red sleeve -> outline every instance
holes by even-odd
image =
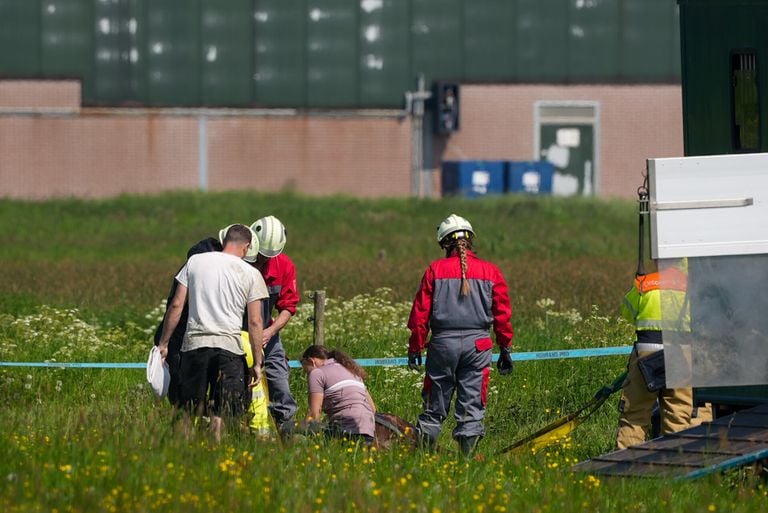
[[[511,304],[507,285],[500,271],[497,271],[498,275],[492,290],[492,311],[494,318],[493,325],[496,336],[496,341],[499,347],[511,348],[514,333],[511,322]]]
[[[276,302],[276,308],[278,311],[288,311],[293,315],[295,314],[297,305],[300,299],[296,281],[296,274],[295,267],[292,261],[286,257],[281,270],[280,280],[281,288],[280,293]]]
[[[409,352],[421,352],[426,345],[426,341],[429,330],[429,321],[431,312],[434,281],[434,272],[431,266],[427,268],[423,277],[419,288],[414,299],[407,326],[412,332],[409,341]]]

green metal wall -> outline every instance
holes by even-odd
[[[673,0],[0,0],[0,77],[74,77],[83,79],[83,102],[90,105],[211,106],[277,106],[307,108],[360,107],[401,107],[404,91],[413,87],[417,74],[423,73],[428,81],[586,83],[678,82],[680,77],[677,7]]]
[[[684,137],[685,155],[696,156],[734,153],[732,114],[732,93],[733,85],[730,70],[731,55],[733,51],[754,50],[756,55],[759,115],[761,119],[760,140],[760,151],[768,151],[768,30],[768,0],[679,0],[680,8]],[[714,387],[695,390],[697,400],[729,405],[751,405],[768,401],[768,385],[736,387]],[[762,297],[763,285],[756,282],[754,290],[744,290],[747,297]]]
[[[761,126],[761,151],[768,151],[768,30],[768,0],[680,0],[681,34],[683,57],[682,73],[685,155],[707,155],[733,153],[732,130],[732,87],[730,71],[730,52],[748,49],[756,49]]]

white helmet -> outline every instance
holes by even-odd
[[[250,263],[255,263],[256,261],[259,249],[259,242],[258,238],[251,228],[251,243],[247,252],[243,260],[244,260]],[[236,224],[232,224],[224,228],[219,231],[219,242],[223,245],[227,233],[232,226]]]
[[[455,234],[453,238],[470,238],[475,235],[471,224],[464,218],[454,214],[453,213],[441,222],[437,229],[437,240],[440,244],[448,235]]]
[[[284,226],[279,219],[273,216],[266,216],[255,221],[251,226],[251,230],[255,233],[259,240],[259,248],[258,252],[264,256],[270,258],[277,256],[282,252],[286,242],[286,231]]]

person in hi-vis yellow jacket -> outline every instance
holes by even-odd
[[[621,308],[622,316],[636,327],[636,340],[628,362],[628,375],[623,385],[619,408],[620,414],[617,438],[617,448],[622,449],[644,442],[648,435],[654,403],[658,400],[661,413],[661,435],[687,429],[691,424],[693,408],[692,388],[661,389],[650,391],[638,365],[638,359],[663,350],[662,331],[665,327],[677,331],[690,331],[690,318],[687,300],[687,274],[683,259],[676,264],[662,271],[637,276],[631,289],[626,293]],[[662,311],[666,320],[663,326]]]
[[[251,432],[259,436],[268,437],[273,434],[273,428],[268,409],[269,401],[266,378],[266,374],[262,372],[261,382],[250,388],[246,393],[250,393],[250,402],[247,413],[248,425]],[[248,332],[241,331],[241,340],[246,356],[247,363],[249,367],[253,365],[253,355],[251,349]]]

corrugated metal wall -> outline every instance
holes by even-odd
[[[404,91],[413,87],[416,74],[423,73],[427,78],[468,82],[624,83],[680,81],[678,13],[676,2],[669,0],[0,0],[0,77],[82,77],[83,102],[88,105],[211,106],[276,106],[306,108],[331,108],[402,107]]]
[[[740,152],[734,145],[734,78],[731,73],[730,66],[733,54],[750,49],[755,52],[757,59],[756,65],[758,92],[763,97],[756,100],[760,114],[760,151],[768,151],[768,103],[765,96],[768,91],[768,37],[766,30],[768,23],[768,1],[745,2],[737,9],[728,1],[685,1],[681,2],[683,34],[682,41],[685,50],[683,84],[683,101],[686,155],[708,155]]]

